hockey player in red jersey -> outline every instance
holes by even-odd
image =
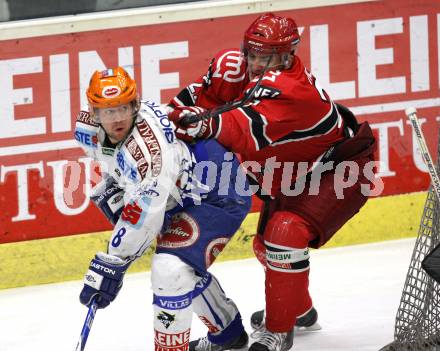
[[[293,326],[310,326],[317,322],[317,314],[308,291],[309,279],[309,247],[319,248],[368,201],[362,185],[374,183],[374,162],[373,153],[375,141],[367,122],[359,124],[349,110],[333,102],[295,53],[300,38],[295,20],[268,13],[257,18],[245,32],[241,51],[225,50],[216,55],[206,75],[180,92],[169,104],[170,117],[179,128],[178,132],[183,139],[215,138],[226,147],[240,155],[250,180],[259,186],[258,194],[264,200],[254,247],[255,254],[265,266],[266,309],[252,314],[251,323],[258,331],[255,342],[250,347],[250,351],[286,351],[293,345]],[[258,84],[250,103],[189,125],[183,123],[187,117],[243,97]],[[360,170],[354,182],[344,188],[342,198],[340,189],[352,174],[339,166],[348,161]]]

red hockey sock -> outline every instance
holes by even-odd
[[[266,273],[266,326],[268,330],[275,332],[285,332],[289,331],[294,327],[296,320],[296,316],[301,315],[312,307],[312,302],[308,290],[308,271],[297,273],[285,273],[274,271],[270,269]]]
[[[307,246],[309,241],[313,236],[311,228],[305,220],[291,212],[283,211],[276,211],[269,222],[264,235],[267,259],[266,280],[266,326],[268,330],[275,332],[286,332],[292,329],[296,321],[296,317],[311,308],[312,302],[308,291],[309,255]]]

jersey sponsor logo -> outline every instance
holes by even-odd
[[[148,162],[146,161],[142,163],[138,163],[137,166],[139,173],[142,179],[144,179],[146,174],[148,170]]]
[[[77,116],[77,121],[91,126],[98,127],[98,125],[93,119],[90,115],[90,113],[86,111],[80,111]]]
[[[167,114],[162,110],[161,106],[152,101],[146,101],[146,105],[153,111],[154,115],[158,118],[165,136],[168,143],[173,143],[174,139],[174,134],[171,122],[168,118]]]
[[[115,149],[113,148],[105,147],[101,147],[101,151],[103,155],[112,156],[114,155]]]
[[[106,86],[102,91],[102,95],[107,98],[110,98],[115,97],[120,95],[121,91],[119,87],[117,86]]]
[[[141,191],[141,196],[142,195],[149,197],[157,197],[161,194],[158,191],[151,188],[146,190],[142,192]]]
[[[185,212],[175,214],[172,218],[171,223],[162,235],[158,239],[157,245],[161,247],[168,248],[178,248],[191,246],[195,242],[197,241],[200,235],[200,230],[198,225],[194,218]]]
[[[141,179],[144,179],[148,170],[149,166],[147,161],[145,157],[135,139],[133,135],[130,135],[130,136],[125,143],[125,146],[136,162],[137,168],[141,177]]]
[[[124,208],[124,209],[121,214],[121,218],[125,221],[131,223],[132,225],[136,225],[139,221],[140,218],[142,214],[142,209],[136,202],[134,203],[128,203]]]
[[[161,194],[160,193],[158,190],[158,184],[157,180],[156,180],[151,183],[147,184],[146,190],[144,187],[141,187],[141,189],[139,189],[139,193],[138,193],[140,197],[149,197],[151,198],[153,197],[157,197]]]
[[[209,267],[215,260],[222,251],[230,239],[224,237],[222,238],[218,238],[210,242],[206,249],[205,254],[205,258],[206,266]]]
[[[157,315],[157,319],[164,325],[167,330],[171,324],[175,321],[175,314],[171,314],[166,312],[167,311],[162,311]],[[166,341],[174,334],[169,334],[161,333],[155,330],[156,334],[156,339],[159,339],[158,336],[163,337],[165,342],[161,342],[161,344],[166,345],[167,345]]]
[[[160,145],[153,131],[145,119],[137,123],[137,128],[144,141],[150,155],[151,159],[151,166],[152,176],[156,177],[160,174],[162,166],[162,157]]]
[[[123,174],[127,176],[130,180],[135,181],[137,180],[137,172],[135,168],[131,167],[130,166],[126,160],[122,151],[120,150],[117,155],[116,157],[117,163]]]
[[[78,142],[90,147],[97,148],[97,138],[96,134],[83,129],[77,128],[75,131],[74,136],[75,138]]]
[[[117,156],[116,159],[117,157],[117,162],[120,169],[124,172],[126,167],[126,163],[123,155],[121,152],[118,152]]]
[[[261,85],[254,94],[254,98],[275,98],[281,94],[281,91],[272,87],[265,86]]]
[[[155,351],[187,351],[190,338],[190,329],[180,333],[174,334],[163,333],[159,331],[155,330]],[[168,314],[164,311],[162,311],[163,314]],[[173,322],[174,320],[174,314],[173,316]]]

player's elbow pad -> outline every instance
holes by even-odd
[[[91,199],[95,204],[103,213],[112,224],[115,225],[119,219],[124,208],[124,191],[115,184],[117,183],[107,183],[105,187],[102,191],[96,191],[91,195]],[[97,185],[97,186],[99,190],[99,185]]]

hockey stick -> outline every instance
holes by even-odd
[[[183,117],[181,123],[184,127],[194,123],[211,118],[218,116],[223,113],[230,111],[243,106],[249,102],[253,98],[256,91],[260,88],[263,77],[267,70],[272,59],[273,55],[271,55],[268,60],[257,82],[251,90],[249,90],[241,100],[237,100],[214,108],[210,110],[207,110],[199,114],[191,115]]]
[[[427,147],[425,139],[423,135],[419,121],[417,117],[417,112],[414,107],[410,107],[405,110],[405,112],[409,119],[411,123],[417,139],[419,144],[420,150],[424,161],[428,168],[429,173],[432,181],[433,188],[436,194],[438,200],[440,201],[440,180],[434,165],[434,163]]]
[[[97,309],[97,305],[96,298],[93,298],[88,310],[88,311],[78,342],[75,351],[84,351],[88,336],[90,332],[96,313]]]

